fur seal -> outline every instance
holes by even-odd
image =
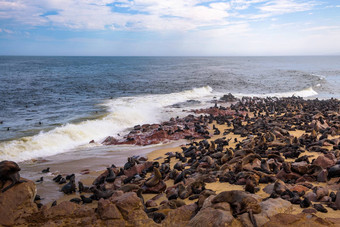
[[[50,167],[47,168],[42,170],[42,173],[46,173],[50,172]]]
[[[18,164],[12,161],[8,161],[6,160],[0,162],[0,180],[2,184],[1,188],[2,187],[3,187],[6,181],[9,180],[12,182],[11,184],[6,187],[2,189],[2,193],[3,193],[14,186],[16,184],[26,182],[25,180],[20,180],[20,176],[19,171],[21,170],[18,165]]]
[[[237,190],[233,190],[231,191],[225,191],[218,194],[212,201],[212,203],[228,202],[232,207],[234,207],[233,211],[234,215],[238,215],[243,213],[248,212],[250,220],[254,226],[255,227],[257,227],[256,220],[253,215],[253,214],[257,214],[261,212],[261,207],[258,201],[254,198],[245,192]]]
[[[62,187],[61,191],[65,193],[66,194],[71,194],[72,192],[76,192],[75,176],[72,176],[70,179],[70,180],[67,184]]]
[[[145,181],[145,186],[150,187],[152,187],[158,184],[162,179],[162,175],[159,170],[159,169],[154,167],[153,169],[154,173],[153,177],[152,177]]]

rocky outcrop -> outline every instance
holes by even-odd
[[[26,217],[33,213],[38,211],[37,205],[33,202],[36,194],[36,187],[33,181],[25,180],[28,182],[17,184],[5,192],[4,193],[0,192],[0,225],[13,225],[19,223]],[[4,185],[6,186],[11,182],[8,182]]]

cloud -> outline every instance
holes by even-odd
[[[174,30],[185,31],[201,29],[214,28],[217,26],[232,26],[233,19],[261,19],[280,14],[309,10],[314,6],[310,1],[284,0],[232,0],[229,2],[224,1],[198,0],[86,0],[33,0],[29,1],[15,0],[0,0],[0,19],[11,19],[13,24],[18,23],[31,26],[44,26],[82,30],[104,30],[108,29],[121,30],[151,30],[155,31]],[[242,14],[244,10],[252,7],[253,13]]]
[[[306,28],[302,30],[305,31],[310,32],[321,31],[329,31],[340,30],[340,26],[315,26],[317,27]]]

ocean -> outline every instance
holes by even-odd
[[[340,56],[290,57],[58,57],[0,56],[0,160],[11,160],[19,162],[54,156],[64,157],[65,152],[76,154],[67,158],[73,159],[80,155],[89,157],[99,155],[106,148],[100,144],[107,136],[122,136],[136,124],[157,123],[166,120],[173,116],[183,116],[188,114],[185,110],[212,105],[211,101],[219,98],[225,94],[231,93],[238,97],[247,96],[269,96],[284,97],[293,95],[308,98],[340,98]],[[89,144],[92,139],[97,143]],[[110,147],[110,149],[123,149]]]

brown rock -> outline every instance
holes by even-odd
[[[64,201],[52,207],[43,211],[43,213],[44,217],[50,219],[56,217],[65,217],[74,215],[77,210],[81,208],[81,205],[68,201]]]
[[[124,170],[124,174],[128,177],[131,177],[137,174],[141,174],[143,170],[150,168],[152,166],[152,162],[148,161],[146,162],[141,164],[135,165],[129,169],[128,170]]]
[[[310,201],[315,202],[317,201],[317,197],[315,193],[313,192],[310,192],[306,193],[306,195],[304,197],[309,199]]]
[[[23,218],[33,213],[38,211],[37,207],[33,200],[34,200],[36,193],[36,187],[34,182],[27,180],[27,182],[17,184],[2,194],[0,191],[0,225],[14,225],[18,220]],[[10,182],[8,181],[4,186],[6,187]]]
[[[328,168],[335,165],[335,161],[334,160],[329,158],[325,156],[320,156],[316,158],[313,164],[321,167],[324,169]]]
[[[171,210],[168,214],[164,221],[162,222],[162,226],[167,227],[174,227],[183,226],[187,225],[193,215],[194,215],[197,208],[197,206],[194,202],[194,204],[186,205],[180,207],[174,210]]]
[[[313,191],[316,195],[317,200],[319,200],[323,198],[324,196],[328,196],[329,192],[330,191],[326,188],[321,186],[315,186],[317,187],[313,188]]]
[[[299,174],[304,175],[306,172],[307,174],[308,168],[308,163],[306,161],[302,161],[300,162],[295,162],[291,164],[291,167],[292,171],[293,171]]]
[[[324,226],[337,226],[340,224],[339,219],[331,219],[325,218],[325,219],[318,217],[313,214],[307,214],[303,213],[295,215],[291,214],[285,214],[281,213],[272,217],[270,221],[264,225],[264,227],[268,227],[287,226],[291,227],[300,226],[309,226],[313,227]]]
[[[124,219],[128,219],[130,214],[135,210],[138,210],[142,208],[143,206],[140,199],[135,192],[128,192],[128,193],[124,193],[124,194],[118,197],[111,199],[113,200],[110,199],[117,207],[121,213],[123,215]]]
[[[226,211],[231,211],[231,208],[229,203],[225,202],[220,202],[222,203],[217,203],[212,205],[212,208],[221,210]]]
[[[115,204],[112,203],[108,200],[101,199],[98,201],[98,205],[97,212],[101,219],[105,219],[103,220],[110,219],[121,219],[123,218],[121,214]]]
[[[226,211],[219,209],[215,209],[211,207],[202,210],[197,213],[190,221],[187,226],[200,227],[206,227],[225,226],[230,226],[230,225],[234,219],[230,211]]]
[[[310,189],[302,185],[295,185],[289,189],[292,191],[296,191],[300,193],[303,191],[305,192],[309,190]]]
[[[321,171],[320,172],[317,176],[317,181],[320,182],[327,182],[327,177],[328,173],[327,169],[324,169]]]

